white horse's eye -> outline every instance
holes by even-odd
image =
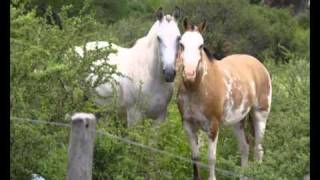
[[[202,49],[203,48],[203,44],[199,46],[199,49]]]
[[[161,38],[158,36],[157,35],[157,40],[160,42],[162,42]]]
[[[179,46],[181,50],[184,50],[184,45],[181,43],[179,43]]]
[[[181,37],[182,36],[178,36],[177,39],[178,43],[180,41]]]

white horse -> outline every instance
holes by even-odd
[[[130,125],[143,117],[151,118],[159,122],[163,121],[166,117],[168,104],[173,94],[173,82],[176,74],[175,67],[178,45],[181,36],[177,23],[177,19],[179,15],[179,8],[174,9],[173,15],[165,15],[160,7],[156,14],[157,20],[152,26],[147,35],[137,40],[134,46],[130,48],[124,48],[111,43],[111,47],[118,51],[115,53],[111,53],[108,57],[108,63],[116,65],[118,71],[127,77],[113,76],[118,83],[116,90],[119,97],[118,101],[121,109],[126,114],[128,126]],[[109,97],[113,91],[111,83],[106,83],[99,86],[95,89],[98,94],[103,97]],[[103,41],[98,41],[94,42],[90,42],[86,44],[86,50],[93,50],[108,47],[110,43]],[[105,104],[111,102],[103,98],[99,98],[95,100],[99,104]],[[79,46],[74,49],[82,57],[85,50]],[[100,65],[105,60],[97,60],[94,65]],[[143,108],[135,105],[143,102]],[[94,82],[96,76],[92,75]]]

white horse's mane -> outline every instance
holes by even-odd
[[[150,42],[150,38],[151,40],[153,36],[154,37],[156,33],[159,26],[159,21],[156,21],[152,26],[148,32],[147,35],[136,40],[135,44],[130,48],[133,48],[139,46],[144,47],[142,46],[147,46],[146,43]]]
[[[160,23],[160,22],[158,19],[152,26],[148,32],[146,36],[139,38],[136,42],[133,47],[137,45],[138,46],[143,44],[144,43],[148,43],[148,40],[151,40],[156,34],[158,30]],[[169,22],[171,21],[174,20],[174,17],[168,14],[164,16],[163,20],[167,20],[165,21]]]
[[[118,50],[118,51],[127,50],[139,47],[148,47],[150,44],[150,40],[153,40],[153,38],[156,34],[160,23],[158,19],[152,26],[148,32],[147,35],[140,38],[136,40],[135,44],[131,47],[127,48],[119,46],[113,43],[110,43],[106,41],[98,41],[88,42],[85,47],[86,50],[88,51],[105,48],[111,45],[111,48]],[[84,57],[84,50],[83,46],[75,46],[74,50],[76,51],[76,52],[80,57]],[[163,19],[164,21],[165,19],[168,23],[169,22],[175,19],[170,15],[165,15]]]

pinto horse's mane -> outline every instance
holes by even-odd
[[[203,49],[209,60],[211,62],[215,60],[221,60],[215,55],[217,54],[212,53],[207,47],[203,47]]]

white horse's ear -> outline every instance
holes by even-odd
[[[207,25],[207,21],[205,19],[203,22],[198,25],[198,31],[201,33],[204,31]]]
[[[172,14],[172,15],[176,21],[177,20],[180,18],[181,13],[181,9],[177,6],[175,6],[175,9],[173,13]]]
[[[189,30],[190,32],[193,28],[191,27],[193,27],[190,21],[186,18],[185,18],[183,22],[184,30],[187,31]]]
[[[157,20],[161,21],[164,15],[162,8],[163,7],[161,7],[157,10],[156,15]]]

